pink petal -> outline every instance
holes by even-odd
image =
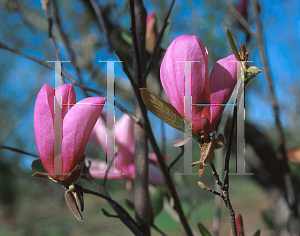
[[[105,102],[105,98],[101,97],[90,97],[82,100],[72,107],[65,117],[63,123],[63,138],[62,145],[63,167],[63,173],[69,173],[75,167],[83,156],[86,145],[93,128],[99,116],[103,109],[103,106]],[[87,105],[89,104],[95,104],[93,105]]]
[[[158,163],[157,157],[155,153],[150,153],[148,154],[149,162],[150,162],[158,166],[159,166],[159,161]],[[164,154],[164,160],[166,161],[170,159],[170,157],[167,153],[165,156]]]
[[[164,183],[164,178],[163,174],[160,169],[156,166],[152,164],[149,164],[149,182],[155,185],[159,185]]]
[[[107,164],[103,161],[88,158],[87,161],[91,161],[91,165],[89,170],[92,177],[97,178],[101,178],[101,179],[105,177],[106,167],[107,169],[108,164],[106,165]],[[124,179],[125,177],[120,170],[112,166],[109,171],[108,175],[107,176],[108,179]]]
[[[54,165],[53,161],[54,149],[54,132],[53,121],[54,109],[53,111],[54,105],[54,93],[53,95],[54,90],[49,84],[45,84],[41,89],[37,97],[34,110],[34,128],[35,138],[39,155],[44,167],[48,173],[54,173]]]
[[[90,141],[101,146],[104,151],[105,151],[106,147],[106,125],[102,118],[98,118],[98,119],[94,127],[90,136],[89,141]]]
[[[160,71],[162,85],[171,103],[178,111],[184,117],[184,106],[185,74],[185,63],[182,61],[200,61],[192,63],[192,103],[196,103],[200,104],[209,103],[209,89],[208,82],[209,64],[208,54],[205,47],[199,38],[195,36],[182,35],[174,40],[168,48],[162,63]],[[210,116],[208,107],[198,106],[193,106],[192,113],[192,120],[194,124],[194,132],[201,132],[208,124]]]
[[[237,81],[237,72],[238,64],[236,59],[233,54],[229,56],[216,62],[214,66],[210,76],[209,83],[211,93],[210,98],[212,104],[215,103],[219,104],[222,103],[224,104],[227,103],[232,93]],[[220,118],[225,106],[210,106],[211,113],[210,124],[208,132],[212,132],[214,129],[217,123]]]
[[[115,159],[115,164],[117,168],[121,171],[126,170],[128,166],[134,162],[134,154],[135,150],[134,141],[134,135],[133,122],[131,118],[125,113],[115,124],[115,141],[119,149]],[[91,135],[90,140],[95,142],[99,144],[105,152],[106,148],[106,127],[105,123],[102,119],[98,119],[98,120],[93,130]],[[113,148],[113,146],[108,146],[107,148]],[[107,132],[112,132],[108,128]]]
[[[76,102],[76,94],[72,84],[64,84],[60,86],[55,88],[55,96],[60,106],[61,107],[62,107],[62,119],[64,119],[64,118],[67,113]],[[61,104],[62,101],[62,105]]]
[[[133,163],[134,161],[134,153],[135,149],[134,138],[134,125],[133,121],[129,115],[125,114],[116,122],[115,127],[115,131],[116,143],[120,146],[126,147],[128,154],[132,152],[133,156],[127,156],[127,160],[123,162],[126,163]]]

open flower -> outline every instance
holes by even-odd
[[[202,104],[202,106],[192,106],[192,112],[193,132],[200,133],[203,131],[209,133],[213,131],[225,107],[217,104],[224,104],[228,102],[237,81],[237,63],[234,55],[229,56],[216,62],[209,76],[209,58],[207,50],[201,41],[197,36],[182,35],[174,40],[168,48],[163,60],[160,71],[162,85],[171,103],[184,118],[184,101],[185,79],[185,64],[181,61],[198,61],[192,63],[192,78],[191,82],[192,86],[192,104]],[[203,104],[207,104],[207,106],[203,106]]]
[[[105,98],[101,97],[91,97],[84,99],[77,103],[75,91],[71,84],[65,84],[54,89],[46,83],[41,89],[37,97],[34,110],[34,126],[35,138],[39,155],[45,169],[53,179],[62,182],[75,182],[80,176],[80,174],[72,178],[64,173],[71,173],[84,159],[84,151],[90,135],[95,124],[102,111],[105,102]],[[60,106],[61,110],[62,126],[62,135],[61,152],[54,157],[54,143],[55,141],[54,134],[54,106],[54,95],[55,93],[56,105]],[[62,173],[57,173],[57,169],[61,169]],[[57,164],[61,166],[57,168]]]
[[[135,152],[134,131],[133,122],[131,118],[125,113],[115,124],[115,142],[118,147],[118,151],[115,160],[115,169],[113,165],[108,174],[108,179],[135,179],[135,173],[134,156]],[[98,120],[92,132],[90,139],[93,142],[100,145],[103,150],[109,149],[113,149],[112,142],[108,142],[106,147],[106,125],[102,119],[98,119]],[[156,155],[150,152],[149,157],[149,182],[155,184],[162,184],[164,180],[163,176],[160,170],[157,166],[157,162]],[[99,178],[103,178],[106,168],[106,162],[97,160],[91,158],[91,163],[90,172],[93,177]],[[111,130],[107,129],[107,132],[111,132]]]

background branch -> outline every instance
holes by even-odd
[[[34,57],[18,50],[10,47],[5,44],[1,42],[0,43],[0,49],[3,49],[22,56],[39,64],[54,71],[55,71],[55,66],[54,66],[49,63]],[[77,86],[84,90],[92,92],[103,97],[106,97],[106,94],[102,92],[89,87],[81,83],[76,80],[69,74],[63,71],[62,70],[62,75],[69,80],[72,84]],[[137,124],[142,125],[141,121],[133,114],[116,101],[115,100],[115,105],[123,112],[130,116]]]
[[[277,140],[279,148],[279,152],[281,153],[282,166],[281,167],[284,172],[284,180],[286,191],[287,197],[286,195],[287,200],[291,213],[291,217],[287,224],[288,224],[287,228],[291,233],[295,232],[296,233],[300,233],[300,221],[298,209],[296,199],[294,186],[293,186],[289,167],[286,154],[285,141],[285,137],[282,125],[280,119],[280,112],[278,103],[275,95],[271,72],[267,57],[266,52],[265,46],[263,40],[262,24],[259,18],[258,7],[256,0],[250,0],[252,10],[254,18],[255,23],[257,27],[257,31],[256,40],[258,47],[263,66],[263,69],[267,83],[269,92],[269,98],[274,112],[277,134]]]
[[[148,162],[149,164],[148,155],[148,150],[147,133],[143,128],[135,124],[134,127],[135,149],[135,170],[134,193],[134,198],[135,216],[139,225],[143,230],[143,235],[150,235],[150,206],[148,188]],[[130,0],[131,30],[133,42],[133,74],[134,80],[137,85],[136,90],[146,85],[142,80],[142,73],[146,67],[146,53],[145,46],[146,24],[147,13],[142,0]],[[143,120],[142,109],[139,104],[134,98],[134,104],[135,114],[139,119]]]

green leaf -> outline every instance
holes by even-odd
[[[226,34],[228,38],[230,44],[233,52],[235,56],[238,61],[241,61],[241,59],[238,52],[237,48],[230,32],[228,28],[226,28]]]
[[[41,160],[34,160],[31,165],[31,167],[33,171],[34,172],[38,172],[47,173],[45,169],[42,164]]]
[[[153,197],[152,201],[154,213],[154,216],[156,216],[162,211],[163,207],[163,195],[162,186],[157,186],[156,189],[156,191]]]
[[[160,119],[172,127],[182,132],[184,132],[184,123],[185,123],[184,119],[178,111],[169,103],[165,101],[153,93],[149,90],[145,88],[140,88],[142,98],[148,110],[151,112]]]
[[[203,226],[200,222],[198,225],[198,227],[200,232],[202,236],[211,236],[211,235],[208,230],[204,227],[204,224]]]
[[[252,236],[260,236],[260,232],[262,231],[258,230],[254,233],[254,235]]]

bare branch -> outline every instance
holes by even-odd
[[[170,170],[177,162],[184,153],[184,146],[180,146],[181,150],[181,152],[169,166],[167,169],[168,173]]]
[[[134,234],[134,235],[143,236],[143,235],[137,224],[133,218],[129,215],[125,209],[112,199],[103,185],[101,185],[90,175],[89,168],[84,165],[82,172],[83,173],[82,178],[85,179],[93,185],[99,192],[100,193],[89,190],[82,191],[85,193],[92,194],[100,197],[106,199],[117,214],[120,219]]]
[[[39,158],[39,156],[31,153],[29,153],[20,149],[12,147],[1,145],[0,144],[0,148],[9,150],[15,152],[31,156],[38,158]]]
[[[47,16],[48,24],[48,38],[51,45],[55,54],[56,59],[57,61],[61,61],[59,50],[57,49],[54,38],[52,34],[53,21],[50,10],[50,2],[52,1],[47,1],[45,5],[45,11]],[[62,81],[63,85],[65,83],[63,77],[62,76]]]
[[[299,218],[300,218],[296,199],[295,190],[294,186],[293,186],[289,167],[286,154],[285,137],[282,125],[280,119],[280,112],[278,102],[275,95],[274,89],[271,72],[268,60],[267,58],[265,46],[263,41],[263,37],[262,24],[259,18],[258,7],[256,0],[250,0],[251,6],[253,13],[255,23],[257,26],[257,31],[258,31],[256,39],[257,43],[263,66],[263,70],[266,78],[269,92],[269,97],[274,113],[276,125],[279,150],[282,156],[281,163],[281,167],[284,172],[284,180],[286,192],[287,196],[286,197],[290,210],[294,219],[290,220],[289,221],[291,229],[287,229],[295,232],[300,232]]]
[[[231,0],[226,0],[226,3],[229,8],[230,12],[239,22],[249,33],[252,37],[257,38],[257,33],[253,29],[246,19],[240,14],[234,5]]]
[[[34,57],[16,49],[12,48],[1,42],[0,43],[0,49],[3,49],[14,53],[22,56],[39,64],[54,71],[55,71],[55,66],[54,66],[49,63]],[[91,88],[77,81],[69,74],[63,71],[62,70],[62,75],[67,79],[74,85],[79,87],[84,90],[92,92],[103,97],[107,97],[108,96],[104,93],[100,91]],[[130,116],[137,124],[142,125],[142,122],[133,114],[122,106],[122,105],[115,101],[115,105],[123,112]]]

